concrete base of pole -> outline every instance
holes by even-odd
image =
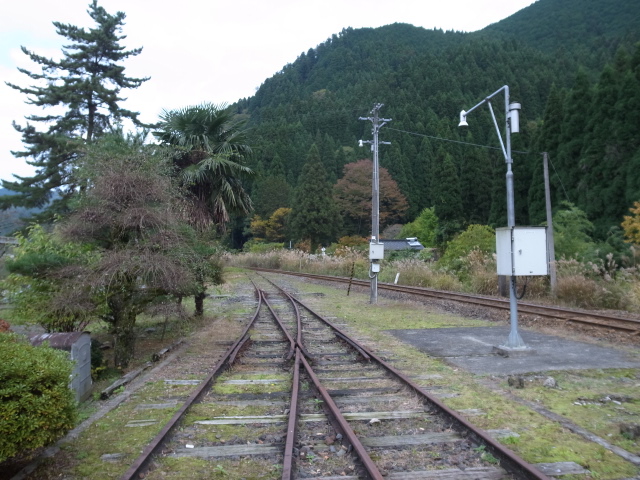
[[[535,349],[528,347],[512,348],[504,346],[493,346],[492,353],[499,355],[503,357],[516,357],[532,355],[538,353]]]

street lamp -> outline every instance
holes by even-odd
[[[507,166],[506,180],[507,194],[507,206],[508,228],[513,229],[515,225],[514,192],[511,151],[511,133],[519,133],[519,111],[522,106],[518,103],[509,103],[509,87],[505,85],[487,97],[467,111],[463,110],[460,113],[460,120],[459,127],[467,126],[467,115],[485,103],[488,105],[498,136]],[[512,266],[510,278],[510,312],[511,330],[506,344],[500,347],[511,349],[517,349],[521,350],[528,349],[518,332],[518,319],[516,289],[516,278],[513,267],[513,253],[512,254]],[[504,90],[505,104],[506,130],[506,148],[492,106],[491,99]],[[511,253],[513,250],[513,235],[511,235]]]

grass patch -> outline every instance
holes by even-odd
[[[268,459],[254,458],[242,458],[238,460],[232,460],[220,459],[208,460],[196,458],[164,458],[159,460],[157,468],[146,476],[146,480],[181,479],[187,478],[195,480],[216,479],[238,479],[242,478],[251,479],[259,478],[266,480],[276,480],[281,478],[282,474],[281,465],[275,464]]]
[[[624,423],[638,423],[640,416],[640,374],[635,369],[611,369],[609,370],[587,370],[549,373],[557,382],[558,388],[546,388],[542,384],[545,377],[530,377],[526,383],[526,388],[518,391],[518,396],[540,403],[553,412],[566,417],[574,423],[605,439],[611,443],[632,452],[639,452],[640,441],[631,439],[620,433],[620,425]]]

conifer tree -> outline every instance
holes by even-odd
[[[320,155],[317,147],[314,143],[310,150],[299,180],[294,199],[291,215],[291,226],[294,236],[301,240],[306,240],[310,242],[312,252],[316,250],[317,246],[322,243],[329,243],[335,240],[340,231],[342,224],[341,217],[332,195],[333,191],[332,186],[328,181],[326,171],[320,160]]]
[[[32,158],[26,162],[37,168],[34,177],[15,176],[16,181],[2,181],[2,186],[19,194],[0,198],[0,208],[5,209],[13,206],[42,207],[48,204],[54,191],[59,195],[38,218],[41,222],[51,219],[53,214],[66,212],[69,197],[78,189],[74,179],[74,162],[89,143],[126,118],[135,125],[144,126],[138,119],[138,113],[120,107],[118,103],[124,100],[120,95],[121,90],[137,88],[149,78],[135,78],[126,76],[121,61],[139,54],[143,48],[125,50],[119,42],[126,37],[120,34],[125,17],[124,13],[109,14],[93,0],[87,12],[95,23],[95,27],[88,30],[69,24],[53,22],[57,33],[68,42],[63,48],[61,60],[43,57],[22,46],[22,51],[41,68],[41,73],[18,69],[35,82],[27,88],[10,83],[6,85],[28,96],[27,103],[43,108],[59,106],[65,107],[65,111],[59,114],[29,115],[25,126],[14,123],[14,128],[21,133],[26,150],[12,153],[19,158]],[[44,130],[38,130],[34,123],[49,126]]]
[[[262,175],[259,182],[256,182],[252,196],[255,213],[264,218],[269,218],[278,208],[289,207],[291,188],[286,179],[283,166],[280,157],[276,154],[270,165],[268,173]]]
[[[568,190],[569,199],[577,199],[577,193],[581,184],[582,173],[580,167],[580,156],[585,140],[585,133],[589,116],[585,114],[585,110],[589,108],[592,102],[593,92],[587,73],[583,70],[579,70],[577,74],[573,88],[569,91],[565,98],[562,125],[558,148],[557,167],[562,176],[561,180]],[[552,179],[555,192],[561,192],[562,185]],[[557,196],[555,201],[566,200],[566,198]]]
[[[460,181],[452,156],[440,147],[436,154],[436,160],[433,166],[433,198],[435,213],[439,221],[440,232],[439,239],[442,244],[451,239],[453,235],[461,230],[463,216],[461,194]]]
[[[624,176],[626,159],[621,156],[622,150],[617,137],[622,119],[616,115],[616,105],[619,99],[619,73],[611,66],[607,66],[603,71],[595,92],[588,130],[588,143],[583,151],[581,166],[584,170],[585,185],[579,193],[578,202],[595,225],[597,237],[604,238],[610,226],[615,225],[626,211],[627,206],[624,198],[625,182]]]
[[[461,161],[460,176],[461,197],[465,220],[467,224],[485,224],[488,222],[491,205],[491,187],[492,181],[491,176],[492,170],[490,161],[486,150],[473,147],[463,149],[463,153],[460,157]],[[469,131],[464,140],[470,143],[477,143]]]
[[[550,91],[541,127],[537,133],[536,150],[539,152],[547,151],[554,161],[560,147],[563,122],[563,104],[564,94],[554,83]],[[531,184],[528,193],[528,197],[529,217],[532,224],[539,224],[545,221],[546,217],[543,164],[538,155],[535,155]],[[558,191],[560,191],[560,186],[558,186]]]

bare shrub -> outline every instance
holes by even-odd
[[[496,264],[494,254],[484,252],[476,247],[467,254],[465,261],[467,273],[467,281],[470,291],[474,293],[486,295],[498,295],[498,281],[496,273]]]
[[[599,291],[599,287],[595,281],[582,275],[573,274],[558,278],[556,291],[558,299],[570,305],[585,308],[592,308],[596,305],[596,301]]]
[[[461,281],[454,275],[447,273],[443,272],[439,272],[431,277],[432,285],[426,285],[436,289],[442,290],[453,291],[463,291],[464,287]]]
[[[469,281],[469,287],[471,292],[483,295],[498,295],[498,278],[495,272],[490,272],[486,270],[482,270],[478,271],[474,271],[470,276]]]
[[[549,284],[547,276],[535,276],[533,277],[529,277],[527,283],[526,297],[530,299],[542,299],[548,296],[549,292]]]

